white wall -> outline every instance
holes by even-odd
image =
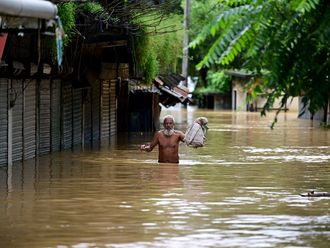
[[[234,111],[235,103],[236,100],[236,111],[247,111],[247,104],[246,99],[247,93],[244,88],[245,85],[248,80],[249,79],[241,78],[237,78],[233,80],[232,85],[232,108]],[[293,112],[297,112],[298,114],[299,106],[299,99],[300,98],[296,97],[294,99],[290,98],[287,102],[287,107],[288,111]],[[258,111],[263,107],[266,102],[266,98],[260,97],[261,98],[254,99],[253,102],[249,103],[250,106],[252,103],[254,108],[257,108]],[[281,99],[277,99],[274,104],[273,108],[276,109],[280,108],[281,103]],[[235,90],[236,92],[236,99],[235,98]]]
[[[236,111],[246,111],[246,93],[244,90],[244,86],[247,81],[248,80],[240,79],[234,79],[232,83],[232,108],[234,111],[234,107],[236,106]],[[235,98],[235,91],[236,93],[236,100]],[[235,101],[236,101],[236,105],[235,105]]]

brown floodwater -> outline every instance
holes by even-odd
[[[33,247],[81,248],[88,247],[176,247],[328,247],[330,242],[330,197],[301,197],[300,194],[311,191],[330,192],[330,130],[322,129],[317,122],[296,119],[296,114],[282,113],[274,130],[269,129],[273,114],[265,118],[258,113],[246,113],[203,111],[188,106],[188,110],[174,108],[164,111],[162,115],[171,113],[176,117],[177,129],[184,130],[197,116],[206,116],[209,120],[209,128],[205,147],[195,149],[180,145],[180,164],[157,164],[157,150],[150,153],[140,152],[136,147],[152,138],[152,133],[135,133],[118,135],[110,144],[105,144],[101,148],[62,152],[15,164],[10,168],[0,168],[0,247]]]

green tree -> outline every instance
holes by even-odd
[[[191,44],[192,48],[209,41],[210,36],[213,41],[207,53],[197,66],[199,69],[215,65],[224,66],[231,66],[238,69],[246,69],[251,71],[258,77],[262,77],[262,82],[254,87],[257,92],[261,90],[267,94],[267,101],[263,108],[262,116],[271,108],[275,98],[282,98],[282,108],[289,98],[302,95],[305,104],[310,112],[314,113],[321,108],[325,109],[330,98],[329,68],[330,43],[330,2],[326,0],[219,0],[220,9],[218,15],[213,21],[208,23]]]
[[[189,33],[189,39],[193,40],[197,38],[204,26],[208,25],[214,19],[215,19],[219,12],[219,5],[218,0],[195,0],[191,2],[190,22]],[[199,76],[199,87],[208,87],[208,82],[207,77],[209,73],[208,72],[211,68],[204,66],[197,70],[196,69],[196,65],[201,61],[208,50],[208,44],[212,43],[213,37],[205,37],[205,41],[199,45],[199,46],[189,50],[189,75]],[[216,65],[213,65],[213,68],[216,72]]]

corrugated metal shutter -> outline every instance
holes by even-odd
[[[101,119],[101,138],[102,140],[109,139],[110,131],[110,82],[109,80],[106,80],[102,81],[102,95],[101,102],[102,106]]]
[[[12,143],[13,161],[18,161],[22,160],[23,150],[23,96],[22,92],[23,90],[22,85],[22,81],[20,80],[12,80],[12,85],[14,92],[16,98],[14,107],[13,108],[13,136]]]
[[[92,128],[93,132],[92,137],[93,144],[99,144],[100,138],[100,82],[96,80],[92,86]]]
[[[54,151],[59,151],[61,148],[61,81],[59,80],[55,80],[51,82],[51,150]]]
[[[111,129],[110,130],[110,134],[111,136],[116,134],[117,130],[117,105],[116,90],[116,86],[117,80],[111,80],[110,83],[110,125]]]
[[[83,125],[84,133],[84,142],[85,146],[89,146],[91,145],[92,129],[92,117],[91,98],[91,90],[89,89],[84,89],[84,97],[83,102],[84,110],[83,108],[84,114],[84,121]]]
[[[72,113],[72,88],[71,83],[67,82],[63,85],[62,91],[62,95],[63,113],[63,135],[63,142],[62,146],[64,149],[68,149],[72,148]]]
[[[24,153],[23,158],[25,159],[29,159],[35,157],[36,153],[36,81],[32,81],[24,82],[24,112],[23,110],[24,118],[24,123],[23,127],[24,133],[24,143],[23,145],[24,149]]]
[[[39,154],[46,154],[50,152],[50,133],[51,127],[50,120],[51,116],[50,111],[50,81],[45,79],[46,80],[41,80],[39,83],[39,133],[38,137],[39,139],[39,148],[38,150]]]
[[[8,83],[7,79],[0,79],[0,167],[2,166],[6,166],[7,164],[8,142],[7,144],[8,120],[8,110],[7,105],[8,107],[7,95],[8,87]]]
[[[80,89],[74,89],[73,92],[73,142],[74,146],[81,144],[81,138],[82,118],[82,90]]]

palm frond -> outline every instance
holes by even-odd
[[[295,11],[303,13],[308,12],[316,8],[317,6],[320,2],[319,0],[295,0],[291,2],[292,6]]]
[[[233,61],[238,54],[247,46],[252,37],[252,32],[250,29],[254,20],[253,18],[247,18],[245,13],[250,12],[250,15],[257,15],[261,8],[253,8],[250,6],[239,6],[239,7],[226,11],[218,17],[215,23],[209,30],[210,35],[214,35],[219,33],[219,37],[215,41],[204,58],[197,66],[198,70],[204,66],[208,66],[215,63],[226,65]],[[226,26],[222,23],[227,23]]]

